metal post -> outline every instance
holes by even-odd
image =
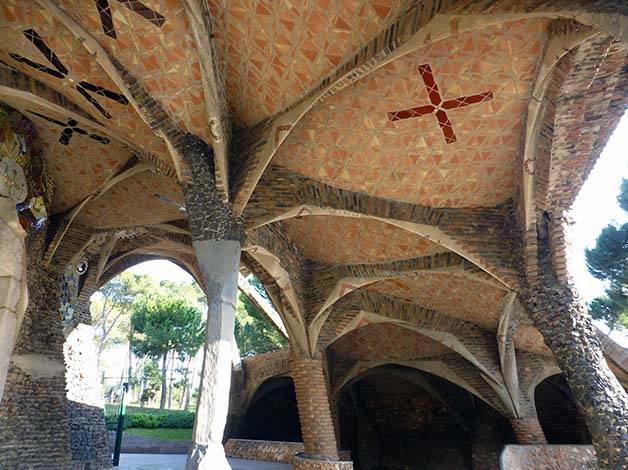
[[[120,453],[121,449],[122,437],[124,428],[125,412],[125,408],[124,399],[125,393],[128,389],[128,383],[123,383],[122,386],[117,426],[115,441],[113,458],[112,465],[115,467],[119,466]]]

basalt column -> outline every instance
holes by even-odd
[[[204,356],[198,405],[193,435],[194,442],[187,459],[186,469],[222,470],[230,468],[226,459],[222,442],[228,412],[234,323],[241,244],[244,237],[243,224],[232,213],[230,205],[222,201],[215,186],[211,151],[203,142],[192,136],[185,136],[183,155],[189,171],[189,178],[183,185],[190,230],[197,259],[205,284],[208,303]]]
[[[296,457],[294,464],[295,469],[349,469],[353,467],[351,462],[339,462],[337,445],[331,413],[326,380],[321,359],[298,357],[291,358],[291,368],[296,394],[299,417],[305,450],[305,455]]]
[[[537,250],[538,274],[527,272],[526,280],[522,294],[522,300],[535,324],[542,334],[547,345],[552,351],[559,366],[563,370],[577,405],[585,420],[597,453],[599,467],[610,469],[628,468],[628,396],[606,363],[592,321],[568,280],[565,269],[563,222],[560,217],[554,218],[547,214],[540,214],[538,220]]]

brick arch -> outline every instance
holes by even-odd
[[[130,253],[125,255],[122,259],[116,260],[116,262],[105,271],[98,281],[96,288],[93,290],[97,290],[109,281],[123,272],[132,267],[146,261],[157,260],[166,260],[171,262],[181,268],[193,277],[196,283],[202,288],[203,286],[202,278],[195,272],[189,264],[173,255],[168,256],[167,254],[160,255],[137,253]]]
[[[422,372],[426,372],[442,379],[454,385],[464,389],[488,405],[504,417],[509,417],[508,411],[501,405],[482,395],[478,390],[466,383],[459,381],[452,380],[452,376],[447,372],[434,367],[430,367],[419,364],[412,364],[395,361],[371,361],[371,363],[361,368],[355,368],[351,369],[341,382],[332,388],[331,394],[333,400],[337,400],[345,389],[352,384],[364,378],[378,373],[385,368],[392,366],[402,367],[408,370],[417,370]]]
[[[348,325],[346,329],[336,336],[325,348],[328,348],[347,334],[373,324],[393,324],[423,336],[449,349],[454,354],[469,363],[469,366],[477,370],[478,373],[484,374],[490,377],[494,377],[494,371],[488,366],[482,362],[482,358],[475,354],[475,351],[470,351],[462,341],[454,334],[447,331],[439,331],[435,329],[422,328],[409,322],[377,315],[371,314],[370,321],[363,321],[359,316],[354,319],[354,325]],[[360,312],[365,314],[368,312]]]

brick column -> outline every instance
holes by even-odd
[[[520,418],[511,418],[510,422],[517,440],[519,444],[523,445],[540,444],[547,444],[547,441],[536,414]]]
[[[295,388],[300,422],[306,454],[313,457],[320,457],[338,460],[338,453],[326,384],[322,361],[318,359],[292,357],[291,366]]]

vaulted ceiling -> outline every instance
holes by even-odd
[[[0,10],[0,101],[22,113],[36,129],[33,151],[42,153],[56,188],[48,212],[60,227],[49,249],[48,258],[61,264],[89,245],[100,267],[94,286],[135,262],[154,257],[172,258],[200,278],[192,254],[171,131],[193,133],[214,148],[217,172],[226,196],[248,224],[242,264],[261,279],[288,329],[294,346],[316,354],[317,344],[348,360],[412,359],[459,354],[489,375],[500,370],[496,336],[517,280],[516,246],[509,234],[524,223],[528,207],[569,206],[627,103],[621,85],[626,80],[627,46],[611,5],[593,8],[588,2],[531,2],[472,2],[460,1],[332,0],[325,2],[268,2],[260,0],[147,0],[143,1],[5,0]],[[511,338],[518,349],[543,357],[549,354],[540,335],[522,313]],[[486,350],[479,354],[465,334],[475,330]]]

